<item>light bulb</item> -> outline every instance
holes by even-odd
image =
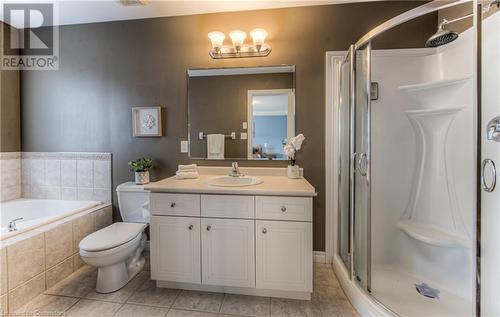
[[[252,36],[254,46],[257,48],[257,51],[260,51],[268,35],[267,31],[261,28],[256,28],[250,32],[251,38]]]
[[[230,38],[231,37],[233,45],[236,50],[236,51],[240,51],[244,41],[246,37],[246,33],[242,31],[238,30],[234,30],[229,33]]]
[[[212,32],[208,33],[208,36],[211,41],[213,49],[218,53],[220,50],[223,44],[225,37],[224,33],[215,31],[216,32]]]

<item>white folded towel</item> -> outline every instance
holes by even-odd
[[[224,148],[225,138],[224,134],[208,134],[207,137],[207,158],[210,159],[224,159]]]
[[[199,177],[199,174],[196,172],[185,172],[177,171],[176,174],[175,178],[178,179],[195,179]]]
[[[195,164],[192,164],[188,165],[178,165],[178,171],[197,171],[197,165]]]

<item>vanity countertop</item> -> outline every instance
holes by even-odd
[[[144,186],[145,189],[154,192],[196,193],[217,194],[261,195],[284,196],[294,196],[313,197],[317,195],[315,189],[305,178],[293,179],[280,175],[255,175],[262,179],[263,182],[257,185],[236,187],[226,187],[214,186],[209,184],[209,179],[221,175],[220,174],[201,174],[198,179],[177,179],[174,177],[167,178],[159,181],[150,183]]]

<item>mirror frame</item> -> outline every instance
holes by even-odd
[[[248,157],[248,153],[246,153],[246,157],[236,158],[228,158],[224,157],[224,159],[218,160],[209,159],[205,157],[192,157],[191,152],[191,108],[189,94],[190,91],[189,82],[190,77],[213,76],[218,75],[222,76],[227,75],[264,74],[281,73],[293,73],[292,81],[293,85],[291,89],[294,94],[294,108],[296,114],[296,66],[293,64],[281,64],[277,65],[242,66],[226,67],[219,67],[191,68],[186,69],[187,93],[187,105],[188,109],[187,113],[188,131],[188,160],[195,160],[226,161],[253,161],[257,162],[261,161],[265,162],[272,161],[285,161],[283,160],[249,159]],[[296,122],[294,119],[294,128],[296,128]]]

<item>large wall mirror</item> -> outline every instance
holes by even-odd
[[[264,67],[193,69],[188,69],[189,155],[190,159],[218,159],[287,160],[282,147],[295,133],[295,67],[286,65]]]

